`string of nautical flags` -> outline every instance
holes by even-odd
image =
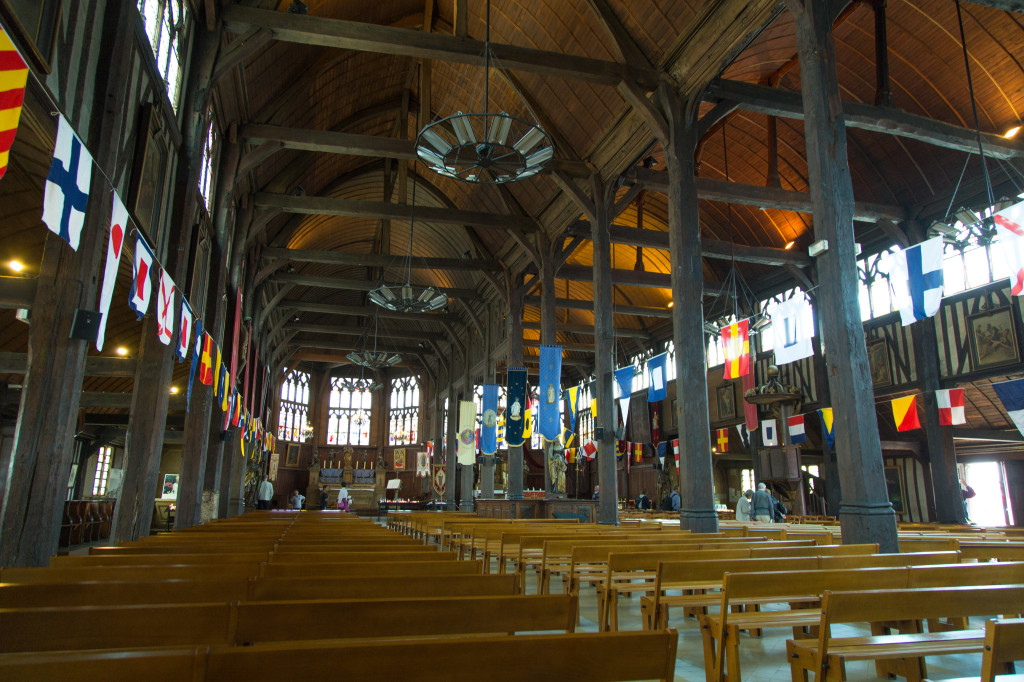
[[[42,222],[77,252],[85,225],[85,217],[92,193],[91,183],[94,165],[110,187],[112,198],[110,225],[98,303],[99,319],[95,342],[96,350],[103,351],[107,323],[125,240],[134,232],[133,275],[128,304],[140,320],[148,312],[153,295],[155,277],[157,336],[162,345],[173,346],[179,364],[187,360],[194,328],[195,343],[186,399],[186,410],[190,407],[192,387],[198,364],[200,383],[213,386],[215,398],[225,416],[224,428],[241,428],[242,440],[253,448],[272,449],[274,438],[243,404],[242,396],[233,386],[227,365],[223,362],[220,347],[202,327],[201,321],[165,266],[156,258],[152,246],[138,226],[130,230],[131,217],[116,189],[103,170],[94,164],[92,155],[56,103],[50,98],[58,120],[53,155],[44,186]],[[30,70],[6,32],[0,26],[0,73],[5,83],[4,96],[0,102],[0,178],[5,174],[12,144],[18,128],[27,80]],[[180,298],[180,307],[174,304]]]

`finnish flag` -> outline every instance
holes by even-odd
[[[52,161],[45,183],[42,219],[49,229],[67,242],[77,252],[84,223],[84,217],[89,197],[92,172],[92,157],[63,116],[59,116],[58,128]]]
[[[943,290],[943,238],[939,236],[916,245],[889,255],[885,260],[890,282],[901,316],[902,325],[906,326],[935,315],[940,308]]]

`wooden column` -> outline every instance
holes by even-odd
[[[594,334],[595,354],[595,389],[598,414],[594,416],[595,433],[598,449],[597,455],[598,483],[600,490],[597,519],[600,524],[617,524],[618,481],[617,481],[615,432],[617,407],[614,395],[613,363],[614,351],[614,324],[612,288],[610,227],[612,222],[611,205],[615,191],[596,175],[592,177],[592,194],[595,207],[595,220],[590,224],[593,247]]]
[[[819,299],[816,291],[812,303],[812,308],[815,328],[817,332],[812,341],[814,355],[812,361],[817,399],[820,407],[827,407],[832,405],[829,387],[827,369],[821,346],[822,333],[818,309]],[[828,445],[824,431],[822,426],[822,447],[823,465],[821,473],[825,483],[825,500],[827,515],[837,515],[842,497],[841,490],[841,483],[837,460],[834,449]],[[821,424],[820,416],[817,423]]]
[[[522,294],[518,293],[523,283],[523,274],[519,272],[512,276],[508,286],[507,329],[507,368],[523,367],[523,325],[522,321],[523,309],[523,301]],[[508,457],[507,468],[508,484],[506,492],[506,499],[517,500],[523,499],[524,482],[523,477],[523,450],[521,446],[508,446]]]
[[[494,384],[496,369],[493,353],[493,347],[492,332],[494,327],[492,317],[492,309],[489,308],[484,316],[485,324],[485,371],[482,383]],[[495,454],[491,455],[481,455],[480,460],[480,481],[481,499],[494,499],[494,480]]]
[[[442,454],[445,438],[444,407],[444,402],[441,397],[441,370],[443,366],[441,357],[438,354],[438,379],[434,386],[435,392],[435,410],[436,416],[432,432],[434,437],[434,450],[431,461],[431,465],[443,464]],[[430,499],[438,499],[438,497],[433,491],[433,479],[431,478]],[[450,376],[450,368],[445,370],[446,376]],[[430,476],[433,477],[433,469],[431,469]]]
[[[718,532],[718,520],[713,494],[713,475],[703,323],[703,267],[694,156],[698,139],[693,123],[677,93],[662,86],[659,94],[669,127],[669,142],[665,149],[669,181],[668,194],[669,254],[671,266],[673,336],[677,376],[676,383],[676,417],[680,450],[679,488],[681,501],[680,528],[698,532]]]
[[[829,357],[829,380],[834,409],[837,459],[844,492],[839,511],[843,543],[879,543],[882,552],[899,551],[895,516],[887,496],[879,434],[858,299],[858,285],[853,226],[854,197],[847,157],[845,127],[836,70],[835,48],[825,4],[804,0],[787,0],[796,26],[805,119],[805,134],[816,239],[828,241],[828,250],[817,258],[823,343]]]
[[[100,167],[112,175],[123,138],[130,133],[121,129],[128,91],[122,85],[128,80],[136,17],[135,10],[123,2],[106,5],[101,62],[109,65],[106,79],[98,78],[91,108],[95,115],[88,130],[79,130],[87,147],[94,153],[91,195],[77,252],[52,233],[47,233],[29,330],[28,355],[12,452],[4,502],[0,514],[0,566],[45,566],[58,547],[64,500],[74,451],[87,342],[68,338],[77,308],[94,309],[101,255],[107,239],[110,198]],[[32,115],[31,111],[48,111],[49,104],[40,105],[41,94],[30,79],[23,118]],[[72,123],[79,119],[70,111]]]
[[[453,338],[449,350],[449,365],[451,369],[449,373],[448,398],[449,410],[448,409],[447,448],[445,463],[446,479],[445,498],[447,510],[454,511],[456,507],[457,440],[459,411],[458,397],[455,390],[455,350],[455,342]]]

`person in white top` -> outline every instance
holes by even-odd
[[[269,510],[271,507],[270,502],[274,494],[274,486],[269,480],[269,476],[265,474],[257,492],[257,508]]]
[[[344,486],[339,489],[338,498],[338,510],[347,512],[350,511],[350,499],[348,489]]]
[[[747,522],[751,521],[750,510],[751,510],[750,499],[753,495],[753,491],[748,489],[743,494],[737,501],[735,519],[738,521],[742,521]]]

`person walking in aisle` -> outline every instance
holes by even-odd
[[[747,489],[737,502],[735,517],[737,521],[746,522],[751,521],[751,498],[754,491]]]
[[[765,483],[758,483],[757,491],[753,493],[751,501],[751,508],[752,520],[761,523],[770,523],[773,521],[774,505],[774,501],[771,495],[767,492]]]
[[[257,492],[257,508],[263,510],[269,510],[271,506],[270,502],[274,494],[274,489],[273,485],[269,480],[269,476],[265,474]]]

